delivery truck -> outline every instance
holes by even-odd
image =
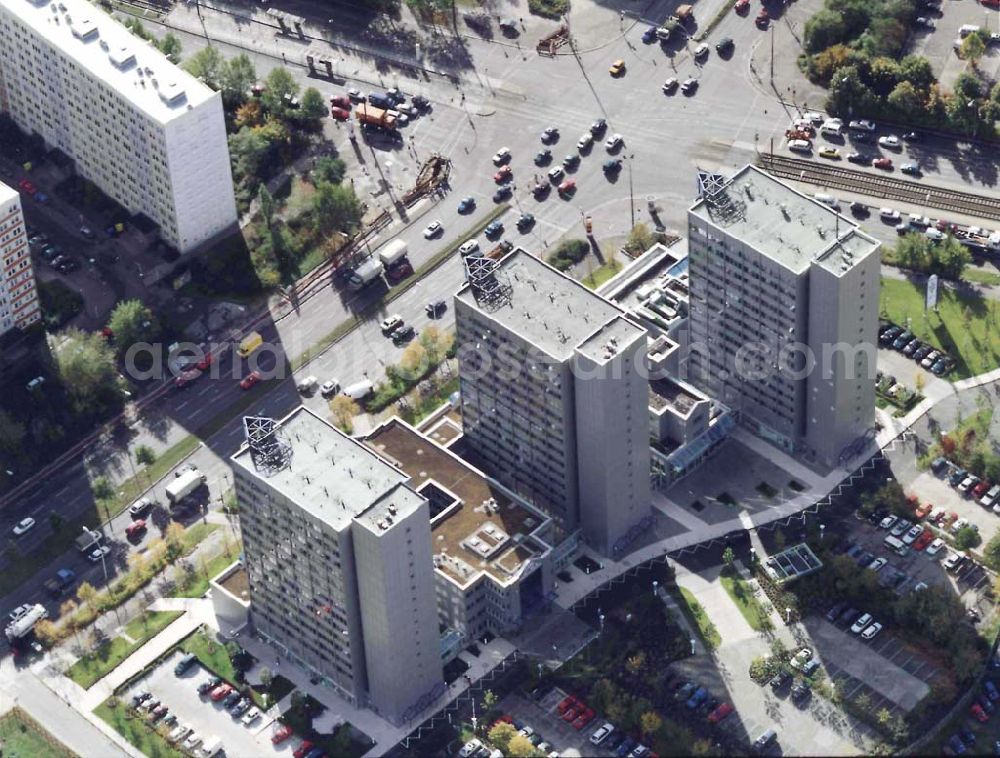
[[[206,483],[206,476],[196,468],[192,467],[184,471],[171,482],[167,486],[165,491],[167,499],[171,506],[175,506],[200,487]]]
[[[381,259],[377,256],[369,256],[357,266],[351,274],[348,280],[348,285],[351,290],[358,291],[375,281],[379,280],[385,269]]]
[[[103,536],[102,533],[96,530],[88,530],[76,538],[75,543],[77,549],[81,552],[86,554],[99,547]]]
[[[389,243],[379,250],[378,255],[384,267],[388,269],[392,267],[406,258],[408,251],[408,247],[406,241],[401,239],[396,239]]]
[[[396,130],[396,123],[397,117],[396,113],[390,110],[379,108],[372,105],[360,103],[355,111],[355,116],[359,123],[364,126],[374,127],[392,131]]]
[[[72,570],[63,568],[56,571],[56,576],[46,581],[43,586],[52,597],[60,597],[72,584],[75,579],[75,574]]]
[[[23,637],[30,633],[37,622],[48,617],[48,611],[40,604],[35,604],[25,613],[12,622],[6,627],[5,632],[8,639],[12,641]]]

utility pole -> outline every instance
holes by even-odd
[[[770,81],[773,87],[774,75],[774,26],[773,22],[770,26]]]

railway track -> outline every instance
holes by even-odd
[[[900,201],[919,206],[925,206],[985,219],[1000,220],[1000,199],[926,184],[908,181],[890,176],[882,176],[843,167],[818,164],[812,161],[762,153],[758,159],[758,165],[777,177],[810,183],[833,189],[862,193],[870,196]]]

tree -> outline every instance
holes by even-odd
[[[272,231],[274,227],[276,209],[274,199],[266,185],[261,184],[258,193],[258,201],[262,219],[267,230]]]
[[[900,80],[909,82],[919,91],[926,92],[935,81],[935,76],[929,60],[921,56],[907,55],[899,62],[900,74]]]
[[[287,69],[282,67],[275,67],[268,75],[265,81],[265,88],[263,96],[265,107],[270,113],[284,114],[288,107],[288,101],[298,93],[300,87]]]
[[[512,739],[517,734],[517,730],[509,723],[501,721],[495,724],[489,731],[487,736],[490,742],[505,755],[508,753],[509,746]]]
[[[346,170],[346,165],[342,159],[329,156],[322,156],[317,160],[312,172],[313,178],[316,183],[324,182],[332,184],[340,184],[345,176]]]
[[[138,342],[149,342],[155,339],[159,332],[159,325],[151,310],[139,299],[131,299],[118,302],[109,317],[108,327],[114,334],[115,342],[120,354],[124,355],[128,348]]]
[[[248,96],[250,89],[257,80],[257,75],[253,64],[248,55],[242,53],[227,61],[221,75],[221,89],[224,101],[231,104],[241,103]]]
[[[634,253],[642,253],[649,249],[655,242],[654,238],[647,225],[643,223],[637,223],[632,228],[628,236],[625,247]]]
[[[151,541],[147,547],[147,553],[149,558],[150,564],[158,570],[165,562],[167,551],[167,546],[165,542],[162,538],[158,538]]]
[[[318,90],[313,87],[308,87],[303,91],[299,111],[299,116],[301,120],[321,123],[326,116],[328,112],[326,103]]]
[[[213,90],[219,90],[221,86],[221,79],[226,66],[225,60],[217,48],[210,46],[201,49],[190,58],[182,67],[193,76],[201,80]]]
[[[182,50],[182,45],[179,39],[172,32],[168,32],[158,44],[159,49],[172,63],[177,64],[180,62],[180,57]]]
[[[640,715],[640,731],[644,736],[649,737],[658,732],[662,726],[663,722],[662,718],[654,711],[646,711]]]
[[[862,711],[867,711],[871,706],[871,697],[865,692],[863,692],[853,699],[855,706]]]
[[[312,212],[316,225],[325,235],[335,231],[353,232],[360,220],[362,213],[360,204],[352,188],[334,184],[320,183],[317,187],[312,199]]]
[[[76,594],[77,599],[83,604],[88,607],[94,608],[94,603],[98,595],[97,590],[88,582],[84,581],[77,589]]]
[[[357,402],[345,395],[338,395],[331,400],[329,404],[330,410],[333,416],[335,424],[339,428],[349,433],[353,428],[353,418],[361,413],[361,409]]]
[[[273,145],[267,134],[260,128],[252,128],[248,126],[244,126],[228,138],[232,167],[238,181],[255,180],[264,173],[263,169],[268,166],[273,153]]]
[[[404,351],[399,363],[402,375],[411,382],[415,382],[422,378],[429,368],[429,363],[426,351],[422,344],[418,339],[410,342]]]
[[[54,622],[48,619],[44,619],[39,621],[35,624],[34,631],[37,640],[45,647],[50,648],[59,640],[59,632]]]
[[[127,563],[130,571],[134,573],[136,577],[142,577],[149,568],[148,558],[146,554],[141,552],[128,553],[127,559]]]
[[[146,445],[139,445],[135,450],[134,454],[137,463],[144,466],[152,465],[155,461],[157,457],[153,449]]]
[[[167,557],[170,562],[174,562],[180,555],[184,546],[185,529],[183,525],[175,521],[171,521],[165,532],[164,539],[167,549]]]
[[[803,46],[808,53],[818,53],[835,44],[848,41],[846,27],[842,14],[824,7],[816,13],[807,22],[804,29]]]
[[[628,672],[634,676],[638,675],[644,670],[646,663],[646,659],[645,655],[641,650],[634,655],[626,659],[625,665]]]
[[[731,571],[733,568],[735,560],[735,555],[733,550],[731,547],[727,546],[722,554],[722,558],[725,568]]]
[[[266,690],[270,689],[273,679],[273,675],[271,671],[268,667],[262,667],[259,671],[258,676],[262,687]]]
[[[114,487],[110,481],[106,476],[97,476],[91,483],[91,490],[93,495],[96,500],[108,500],[114,497],[115,493]]]
[[[530,758],[535,755],[537,751],[528,738],[520,734],[515,734],[509,741],[507,750],[503,752],[511,758]]]
[[[887,100],[888,104],[901,114],[909,117],[920,111],[923,106],[923,98],[918,91],[912,82],[903,80],[899,82],[889,94]]]
[[[8,453],[16,453],[20,451],[26,435],[26,428],[24,424],[17,420],[6,410],[0,408],[0,451]]]
[[[72,329],[51,338],[56,368],[62,383],[77,409],[81,411],[92,411],[95,406],[102,407],[101,398],[109,392],[117,393],[117,379],[114,358],[111,348],[99,333],[87,333],[77,329]]]
[[[497,702],[496,694],[491,690],[484,691],[482,700],[483,706],[487,711],[492,710],[495,706]]]
[[[962,42],[959,51],[962,58],[969,61],[975,69],[978,67],[978,63],[986,51],[986,46],[979,34],[973,33],[967,36]]]
[[[964,550],[978,546],[981,542],[981,538],[978,531],[970,526],[966,526],[961,529],[955,534],[954,541],[957,548]]]
[[[848,65],[835,71],[831,79],[827,104],[827,109],[835,115],[851,117],[855,114],[869,113],[875,110],[876,103],[871,91],[865,83],[857,65]]]
[[[78,606],[76,602],[71,599],[67,599],[60,604],[59,611],[59,618],[63,620],[67,627],[75,631],[76,627],[76,623],[72,617],[76,613]],[[89,588],[93,591],[93,586]]]

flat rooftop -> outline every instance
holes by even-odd
[[[854,237],[853,245],[856,258],[876,251],[879,243],[862,232],[853,221],[812,197],[800,192],[753,165],[747,165],[733,176],[715,203],[703,197],[690,208],[689,215],[723,229],[725,233],[796,273],[802,273],[834,249],[839,235],[842,245],[845,238]]]
[[[19,192],[12,187],[0,181],[0,203],[6,203],[19,196]]]
[[[578,352],[597,363],[602,364],[614,359],[623,349],[638,340],[646,340],[646,330],[622,316],[617,316],[582,342],[577,348]]]
[[[700,397],[669,378],[650,379],[649,385],[650,389],[650,406],[655,410],[663,410],[669,407],[673,409],[683,416],[687,416],[699,401],[705,400],[708,398]]]
[[[345,529],[354,518],[371,527],[383,518],[391,504],[404,514],[421,503],[422,499],[405,486],[408,476],[361,444],[320,418],[307,408],[301,406],[274,423],[277,430],[269,439],[286,443],[288,452],[284,455],[285,465],[255,466],[248,441],[232,458],[233,463],[243,468],[309,513],[339,531]]]
[[[97,6],[85,0],[0,0],[0,11],[19,20],[39,37],[124,98],[137,109],[162,124],[184,113],[187,105],[198,105],[217,95],[211,89],[171,62],[150,44],[137,37]]]
[[[520,570],[529,559],[538,554],[531,541],[520,539],[535,532],[547,519],[544,515],[512,500],[477,469],[395,417],[376,428],[364,440],[380,455],[398,465],[401,471],[412,477],[411,485],[431,500],[432,542],[436,568],[463,587],[485,573],[501,584],[506,584],[518,578]]]
[[[499,323],[557,360],[567,360],[572,356],[574,349],[615,317],[627,315],[622,309],[549,265],[522,248],[517,247],[500,261],[495,275],[511,288],[509,301],[495,309],[480,307],[475,298],[472,285],[467,282],[457,293],[456,298],[481,312],[484,317]]]

